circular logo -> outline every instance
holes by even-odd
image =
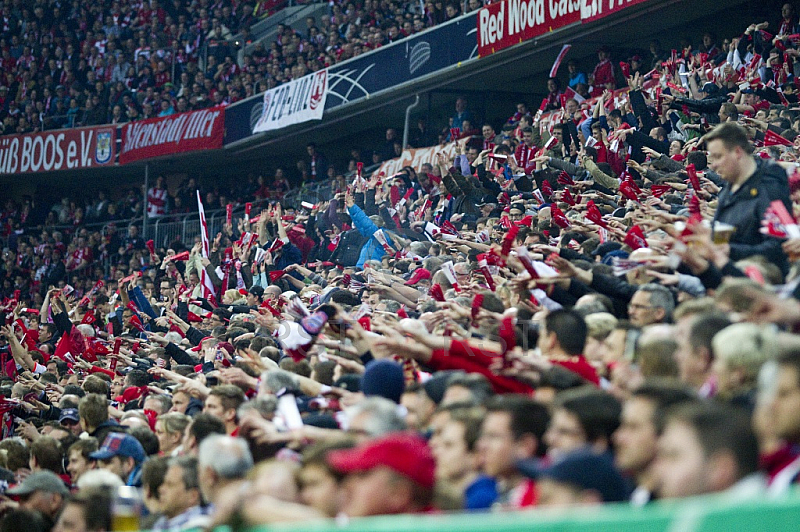
[[[260,119],[262,114],[263,102],[259,101],[258,103],[255,103],[251,109],[249,122],[251,131],[255,126]]]
[[[309,104],[310,110],[315,110],[322,100],[325,94],[327,77],[325,71],[322,72],[315,75],[313,83]]]

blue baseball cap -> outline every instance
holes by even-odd
[[[601,495],[603,502],[619,502],[627,500],[629,492],[626,482],[614,465],[611,456],[607,454],[598,454],[586,449],[581,449],[567,454],[552,464],[543,466],[540,460],[532,459],[518,462],[517,467],[522,474],[528,477],[536,479],[550,479],[560,483],[569,484],[582,490],[593,490]]]
[[[611,265],[613,262],[613,258],[627,259],[630,254],[620,249],[616,250],[610,251],[604,255],[601,262],[607,265]]]
[[[75,423],[79,422],[79,413],[77,408],[69,408],[61,410],[59,419],[59,423],[63,424],[64,421],[71,421]]]
[[[140,442],[135,438],[129,434],[113,432],[108,434],[100,449],[94,452],[90,453],[89,458],[96,460],[107,460],[115,456],[129,457],[133,458],[136,463],[140,463],[145,460],[146,454]]]

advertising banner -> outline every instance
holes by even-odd
[[[124,124],[122,128],[122,145],[120,149],[119,163],[124,164],[148,158],[164,156],[193,151],[222,148],[224,132],[224,106],[206,109]]]
[[[571,24],[592,22],[631,6],[642,3],[648,0],[502,0],[482,8],[478,13],[477,22],[478,54],[483,57],[509,47]]]
[[[580,1],[534,0],[503,0],[480,9],[478,16],[478,50],[481,57],[531,39],[551,31],[581,21]]]
[[[581,0],[581,14],[583,23],[591,22],[622,10],[631,6],[643,3],[648,0]]]
[[[435,27],[394,43],[331,66],[325,71],[325,89],[315,113],[337,108],[369,98],[381,92],[427,76],[476,57],[476,11],[458,19]],[[225,145],[248,138],[258,131],[266,131],[308,120],[318,119],[317,114],[311,115],[310,109],[302,110],[304,114],[296,119],[292,117],[297,111],[290,106],[305,104],[308,100],[294,96],[306,93],[290,86],[299,87],[300,80],[270,90],[269,98],[255,97],[237,103],[226,108]],[[284,123],[279,125],[264,117],[280,116]],[[264,111],[266,103],[273,111],[268,115]],[[323,82],[319,81],[311,87],[320,87]],[[306,77],[318,75],[319,71]]]
[[[310,74],[264,92],[261,116],[253,128],[253,133],[275,130],[287,126],[312,120],[321,120],[326,102],[328,73],[327,69]]]
[[[378,93],[457,65],[470,59],[476,57],[476,11],[462,17],[370,52],[330,67],[327,109],[343,105],[374,96]]]
[[[57,130],[31,134],[0,137],[0,174],[18,174],[67,170],[85,169],[114,164],[115,132],[113,127],[89,127],[84,128]]]

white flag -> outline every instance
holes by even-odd
[[[200,220],[200,224],[202,244],[202,258],[208,258],[210,246],[209,241],[209,235],[204,209],[199,190],[197,192],[197,197]],[[214,287],[204,267],[202,268],[199,273],[204,298],[215,303]]]

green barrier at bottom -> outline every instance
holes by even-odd
[[[673,503],[654,504],[638,509],[625,505],[574,508],[567,510],[540,510],[525,512],[490,514],[469,513],[416,516],[408,515],[355,519],[345,526],[330,521],[295,524],[285,524],[254,528],[252,532],[443,532],[447,531],[466,532],[591,532],[732,532],[793,531],[800,530],[800,496],[794,494],[778,500],[732,501],[717,497],[706,497]]]

